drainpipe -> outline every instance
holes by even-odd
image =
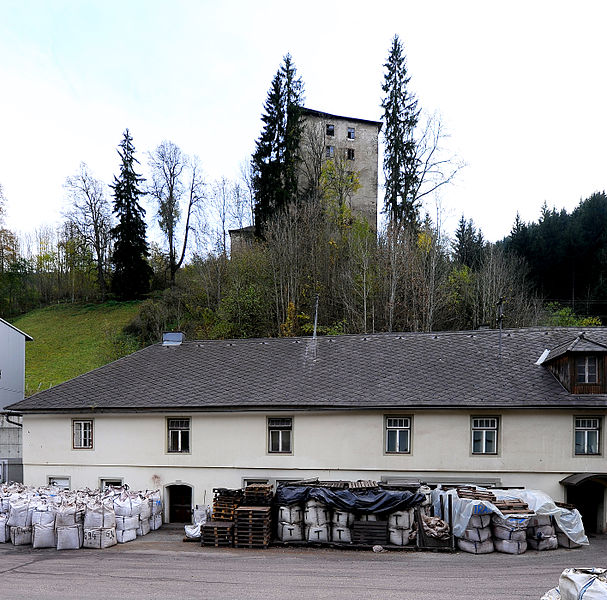
[[[6,421],[11,424],[15,425],[22,428],[23,427],[22,423],[11,421],[10,418],[11,416],[15,417],[22,416],[22,414],[11,411],[0,411],[0,415],[4,415],[6,417]]]

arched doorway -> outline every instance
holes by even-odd
[[[176,483],[166,486],[166,500],[168,507],[167,514],[169,523],[191,523],[192,519],[192,486],[185,484]]]
[[[607,474],[601,473],[576,473],[560,481],[566,488],[566,499],[567,503],[573,504],[580,512],[586,533],[604,533],[607,529],[605,498],[607,487]]]

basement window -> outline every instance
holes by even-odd
[[[600,454],[600,430],[601,420],[597,417],[580,417],[575,419],[575,455],[596,455]]]
[[[576,383],[596,384],[598,382],[597,373],[597,360],[595,356],[586,356],[582,357],[575,358],[576,374]]]
[[[498,434],[498,429],[499,421],[497,417],[481,417],[477,418],[472,418],[472,454],[497,454]]]
[[[168,444],[167,448],[169,453],[190,453],[190,418],[167,418]]]
[[[268,418],[268,453],[280,453],[287,454],[292,452],[292,418]]]
[[[72,420],[73,438],[73,449],[93,449],[93,420]]]

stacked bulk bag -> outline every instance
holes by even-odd
[[[457,541],[459,549],[463,551],[475,554],[484,554],[493,552],[495,548],[492,537],[491,524],[491,516],[487,514],[485,515],[472,515],[469,520],[468,524],[462,535]]]
[[[57,550],[63,550],[78,549],[83,546],[84,536],[84,511],[74,504],[69,504],[58,506],[56,511],[55,522],[57,545]]]
[[[527,527],[530,517],[513,515],[502,518],[497,515],[492,515],[491,518],[495,549],[499,552],[513,554],[523,554],[527,549]]]
[[[9,515],[0,513],[0,543],[6,543],[10,542],[10,528],[7,524],[8,516]]]
[[[306,540],[310,542],[329,542],[329,536],[330,510],[322,503],[315,500],[308,500],[305,505],[304,514],[304,519],[306,534]]]
[[[137,529],[137,536],[142,536],[146,535],[150,532],[151,528],[149,521],[151,514],[151,509],[150,504],[147,498],[139,498],[141,501],[139,511],[139,525]]]
[[[32,514],[32,544],[35,549],[44,548],[49,548],[56,547],[57,544],[55,526],[56,518],[56,507],[53,505],[39,505],[34,510]]]
[[[351,543],[352,539],[351,530],[350,528],[354,520],[354,515],[350,512],[336,509],[332,511],[331,520],[331,538],[333,542],[344,543]]]
[[[117,543],[116,528],[116,516],[114,511],[113,504],[100,502],[87,504],[84,519],[84,539],[83,546],[86,548],[100,549],[109,547]]]
[[[277,536],[280,541],[302,541],[304,538],[303,511],[299,505],[294,505],[290,506],[278,506],[278,523]]]
[[[552,520],[550,515],[535,515],[530,518],[527,528],[527,541],[529,546],[533,549],[541,551],[546,550],[552,550],[558,548],[558,541],[555,530],[552,524]]]
[[[114,507],[116,518],[116,534],[118,543],[125,543],[136,539],[140,521],[139,517],[141,508],[141,502],[133,498],[128,493],[123,493],[122,495],[114,499]]]
[[[564,547],[569,549],[581,547],[581,544],[577,543],[570,539],[567,535],[558,525],[558,524],[555,518],[554,523],[554,527],[557,538],[558,544],[560,547]]]
[[[145,496],[147,498],[150,508],[149,526],[152,531],[159,529],[162,524],[162,503],[159,489],[151,492],[146,492]]]
[[[390,544],[400,546],[408,545],[410,540],[410,536],[414,521],[414,509],[408,509],[410,510],[398,511],[389,514],[388,516],[389,538]]]
[[[32,543],[32,518],[33,508],[30,510],[29,500],[24,502],[16,501],[10,501],[8,517],[6,524],[10,529],[10,540],[13,545],[28,545]]]

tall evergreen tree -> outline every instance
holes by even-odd
[[[485,242],[481,231],[477,230],[472,220],[466,220],[463,214],[458,224],[458,227],[455,232],[455,240],[452,245],[453,255],[453,259],[460,265],[464,265],[471,269],[478,269],[482,263],[483,253],[485,246]]]
[[[384,155],[385,191],[384,210],[389,213],[391,222],[398,223],[416,224],[419,218],[417,197],[420,181],[420,160],[417,154],[415,131],[419,118],[420,111],[417,107],[417,98],[408,88],[410,78],[407,71],[405,54],[399,37],[395,34],[387,62],[384,65],[385,70],[382,88],[385,96],[382,102],[384,127],[385,150]]]
[[[302,109],[304,86],[302,79],[298,75],[290,54],[287,54],[272,81],[264,107],[262,118],[264,125],[260,136],[256,143],[256,149],[252,157],[253,183],[255,198],[255,224],[258,235],[262,233],[265,224],[272,215],[297,198],[297,168],[298,154],[302,133]]]
[[[136,299],[149,291],[149,284],[152,272],[147,260],[149,253],[146,237],[145,211],[139,203],[139,197],[144,193],[139,186],[145,180],[136,173],[134,165],[138,162],[134,155],[133,139],[126,128],[118,152],[121,159],[120,174],[114,177],[114,183],[110,186],[113,190],[113,212],[119,221],[111,231],[114,242],[112,261],[114,268],[112,283],[112,290],[120,299]]]

